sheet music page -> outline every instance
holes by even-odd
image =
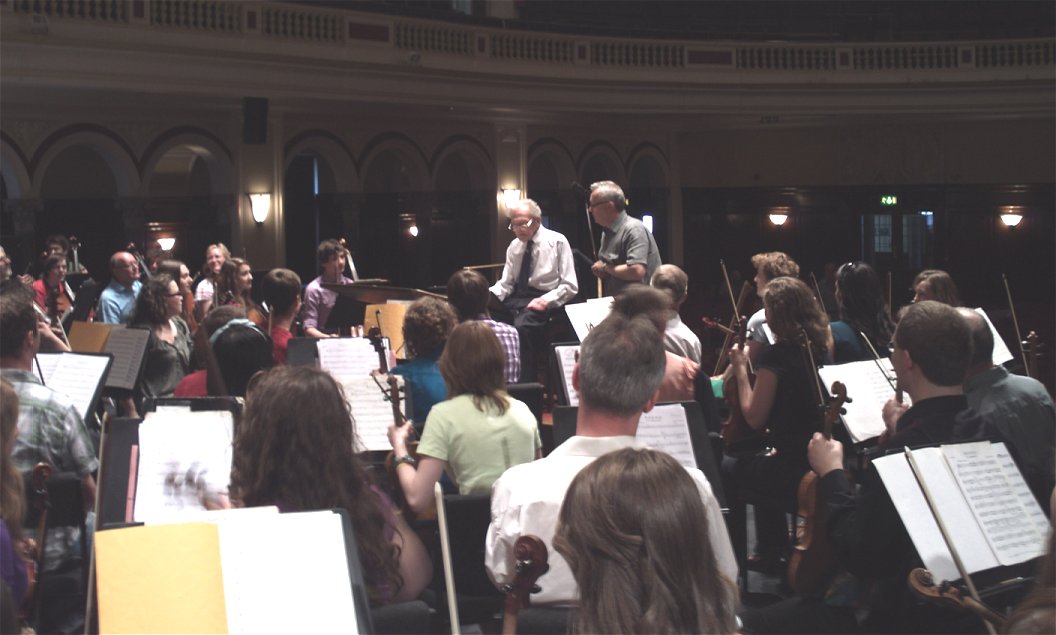
[[[64,353],[38,353],[36,356],[36,361],[39,373],[38,376],[41,377],[45,386],[50,386],[52,378],[61,358]]]
[[[573,372],[576,362],[576,357],[579,351],[579,346],[555,346],[554,350],[562,376],[563,383],[568,399],[568,405],[573,406],[578,406],[578,394],[573,385],[572,378]]]
[[[184,512],[198,512],[204,510],[199,497],[199,489],[206,488],[210,491],[227,492],[229,486],[232,456],[233,418],[230,411],[166,412],[149,412],[139,428],[139,464],[134,515],[135,521],[153,523],[173,518],[182,520]]]
[[[1010,454],[1005,444],[1001,442],[991,446],[998,461],[999,468],[1006,474],[1015,474],[1019,476],[1009,478],[1013,493],[1020,502],[1027,520],[1033,523],[1037,531],[1043,536],[1047,536],[1050,529],[1050,523],[1038,502],[1022,478],[1022,474]]]
[[[687,468],[696,468],[697,464],[693,450],[685,409],[680,404],[669,404],[658,406],[641,416],[636,436],[640,440],[652,448],[668,453]]]
[[[388,375],[379,375],[375,377],[338,377],[351,407],[357,439],[356,452],[371,451],[390,451],[392,447],[388,439],[387,430],[394,423],[392,407],[387,395],[389,390]],[[404,377],[396,376],[400,387],[404,386]],[[405,413],[405,405],[401,404],[401,412]]]
[[[105,346],[104,351],[113,355],[114,361],[106,378],[106,387],[132,390],[135,386],[144,358],[151,330],[138,328],[114,328],[111,332]]]
[[[379,369],[379,358],[377,352],[367,338],[324,338],[317,340],[320,367],[335,376],[366,377],[373,371]]]
[[[887,400],[893,397],[895,392],[887,378],[893,382],[895,378],[894,370],[889,359],[879,359],[880,367],[875,360],[868,360],[821,367],[818,372],[825,386],[831,386],[834,381],[841,381],[846,386],[847,394],[852,401],[845,404],[846,413],[843,418],[852,440],[857,443],[877,437],[884,432],[885,428],[882,416],[883,406]],[[909,396],[904,394],[904,403],[910,404]]]
[[[340,515],[327,511],[277,514],[264,518],[227,517],[219,523],[220,555],[229,634],[359,632],[348,566],[344,533]],[[276,545],[293,552],[280,558]],[[310,567],[310,584],[303,580]]]
[[[565,305],[566,313],[581,343],[593,328],[607,317],[611,309],[612,297],[607,297],[589,300],[585,302]]]
[[[952,471],[988,542],[1002,565],[1012,565],[1043,555],[1047,530],[1040,531],[1036,523],[1036,515],[1044,516],[1015,465],[1002,460],[988,441],[974,443],[943,445],[942,450]],[[1033,503],[1031,511],[1024,503]],[[1006,449],[1004,455],[1009,459]],[[1026,492],[1026,499],[1021,495]]]
[[[904,454],[898,453],[875,459],[873,462],[925,566],[940,580],[957,580],[961,578],[925,497]],[[937,499],[938,510],[967,570],[971,573],[996,567],[999,563],[972,514],[951,473],[939,448],[926,448],[912,452],[923,473],[933,496]]]
[[[50,377],[50,381],[47,385],[58,392],[66,394],[73,402],[75,407],[82,418],[87,418],[92,405],[92,400],[95,395],[111,361],[110,355],[85,355],[73,353],[62,353]]]
[[[973,310],[984,318],[993,336],[994,342],[994,346],[992,356],[992,360],[995,365],[1002,365],[1015,357],[985,312],[982,308],[974,308]]]

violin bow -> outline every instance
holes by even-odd
[[[593,228],[589,205],[590,190],[574,180],[571,185],[572,189],[586,199],[586,205],[584,209],[588,231],[588,235],[591,241],[592,253],[595,263],[599,259],[596,245],[593,233]],[[597,297],[603,297],[603,287],[601,278],[597,278]]]
[[[1013,321],[1016,337],[1020,350],[1024,365],[1024,372],[1029,378],[1030,374],[1030,365],[1026,349],[1024,347],[1017,316],[1012,298],[1008,281],[1006,274],[1002,273],[1002,278],[1007,299]]]
[[[741,318],[740,314],[740,310],[750,288],[750,283],[744,281],[737,300],[733,298],[732,288],[727,268],[725,264],[724,259],[720,259],[720,265],[731,305],[732,311],[732,315],[729,323],[729,327],[725,329],[727,334],[724,340],[723,346],[714,371],[713,375],[718,375],[727,359],[732,338],[737,334],[736,327]],[[749,359],[749,371],[754,372],[751,368],[751,363]]]
[[[949,552],[959,573],[964,581],[971,597],[979,604],[983,604],[979,594],[951,538],[944,522],[938,512],[937,504],[924,479],[912,451],[909,447],[905,447],[904,452],[911,469],[924,496]],[[996,635],[996,631],[991,623],[984,619],[983,621],[990,635]]]

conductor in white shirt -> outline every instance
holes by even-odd
[[[525,382],[534,377],[535,361],[532,348],[539,345],[542,332],[553,310],[562,306],[577,294],[578,288],[571,249],[565,236],[542,226],[541,210],[536,202],[530,199],[522,199],[508,209],[510,221],[509,228],[516,236],[507,249],[505,265],[500,280],[489,289],[508,311],[508,316],[496,311],[495,318],[511,323],[518,329],[521,345],[521,377]]]

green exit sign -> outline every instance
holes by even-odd
[[[891,195],[886,195],[881,197],[881,204],[885,206],[890,206],[897,205],[898,201],[897,196]]]

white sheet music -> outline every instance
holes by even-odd
[[[379,369],[379,356],[368,338],[323,338],[316,341],[318,350],[320,367],[336,377],[368,377],[372,371]]]
[[[392,449],[387,434],[388,429],[394,422],[392,407],[387,395],[389,388],[387,375],[380,375],[376,377],[338,377],[351,407],[357,438],[356,452],[369,451],[387,451]],[[404,378],[397,376],[400,388],[404,386]],[[405,413],[405,407],[401,404],[401,413]]]
[[[65,394],[73,401],[74,406],[82,418],[87,418],[92,405],[92,400],[95,395],[111,361],[111,357],[107,355],[81,354],[65,352],[57,355],[58,358],[52,366],[51,359],[45,358],[44,365],[50,367],[50,371],[42,370],[46,378],[44,384],[56,391]]]
[[[581,343],[593,328],[607,317],[611,309],[612,297],[590,299],[586,302],[565,305],[566,313]]]
[[[678,403],[658,406],[640,418],[636,437],[654,449],[668,453],[687,468],[696,468],[697,464],[693,450],[685,409]]]
[[[37,364],[38,376],[42,378],[44,385],[48,386],[62,356],[62,353],[38,353],[35,358]]]
[[[329,511],[277,514],[266,518],[229,516],[218,523],[221,565],[229,633],[289,633],[360,632],[352,592],[341,516]],[[279,584],[276,580],[292,580],[302,576],[305,564],[311,567],[311,584]],[[296,558],[274,558],[276,545],[296,546]],[[297,611],[287,610],[290,606],[298,607]]]
[[[998,332],[986,313],[982,308],[974,308],[973,310],[982,316],[986,322],[993,336],[994,342],[994,346],[992,354],[992,360],[994,364],[1001,365],[1015,358],[1013,354]]]
[[[568,406],[578,406],[578,392],[573,388],[572,376],[579,350],[579,346],[573,345],[569,346],[555,346],[554,350],[561,373],[566,394],[568,397]]]
[[[891,384],[895,379],[894,370],[889,359],[881,358],[878,366],[876,361],[870,360],[821,367],[818,372],[826,386],[831,386],[834,381],[840,381],[846,386],[848,396],[853,400],[845,404],[846,413],[843,418],[852,440],[856,443],[877,437],[884,432],[884,424],[882,414],[884,404],[896,394]],[[908,395],[903,396],[904,401],[908,406],[910,402]]]
[[[1037,515],[1044,519],[1044,515],[1002,443],[996,445],[1001,447],[1001,456],[989,442],[945,445],[942,450],[961,489],[998,561],[1004,565],[1010,565],[1043,555],[1047,528],[1041,531],[1036,523]]]
[[[204,509],[199,499],[199,490],[205,488],[211,491],[227,492],[229,486],[232,457],[233,419],[230,411],[172,412],[149,412],[139,428],[139,464],[134,513],[135,520],[141,522],[157,522],[179,517],[187,511],[200,511]]]
[[[107,339],[104,350],[114,356],[114,361],[106,378],[106,387],[132,390],[138,378],[143,361],[150,334],[150,329],[130,328],[114,328]]]
[[[923,563],[940,580],[959,580],[961,576],[947,547],[935,518],[904,454],[896,453],[873,461],[909,534]],[[937,502],[942,517],[967,571],[971,573],[996,567],[999,563],[972,514],[938,448],[927,448],[913,451],[918,464],[926,476],[930,491]]]

